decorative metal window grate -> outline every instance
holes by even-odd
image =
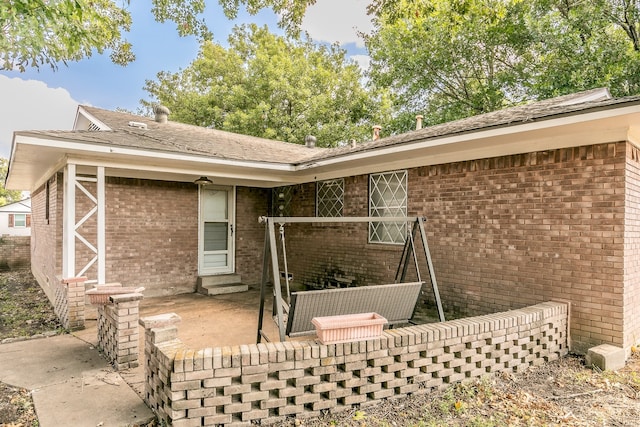
[[[407,215],[407,171],[395,171],[391,172],[370,175],[369,184],[369,216],[374,217],[403,217]],[[369,242],[374,243],[402,244],[405,240],[406,234],[406,222],[371,222],[369,225]]]
[[[101,128],[97,125],[94,123],[90,123],[88,127],[88,131],[101,131]]]
[[[316,216],[321,217],[343,217],[344,197],[344,179],[335,179],[333,180],[329,180],[317,182],[316,187]]]
[[[278,216],[283,217],[292,216],[291,209],[291,204],[293,193],[294,186],[286,186],[282,187],[277,187],[272,189],[272,216],[276,217]]]

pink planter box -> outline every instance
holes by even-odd
[[[381,335],[383,327],[387,322],[387,319],[376,313],[362,313],[355,314],[320,317],[316,317],[311,320],[315,326],[318,337],[322,344],[329,344],[356,341],[369,339],[377,337]]]

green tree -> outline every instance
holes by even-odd
[[[111,58],[114,63],[125,65],[135,59],[130,43],[123,37],[123,32],[130,30],[131,16],[128,10],[129,0],[3,0],[0,4],[0,69],[18,69],[23,71],[28,67],[38,68],[43,65],[49,65],[55,69],[60,62],[74,61],[91,56],[94,49],[100,53],[111,49]],[[206,7],[205,0],[152,0],[152,12],[158,22],[175,21],[179,36],[195,35],[204,40],[212,36],[202,17]],[[307,6],[316,0],[219,0],[226,16],[232,18],[236,16],[240,5],[244,5],[250,14],[255,14],[262,9],[271,8],[281,17],[280,26],[293,33],[297,31]]]
[[[0,158],[0,206],[3,206],[7,204],[22,200],[22,192],[14,190],[7,190],[4,185],[8,171],[8,160],[4,158]]]
[[[546,98],[596,87],[609,87],[614,96],[622,96],[640,93],[640,41],[638,36],[640,25],[640,0],[538,0],[532,9],[528,21],[533,41],[530,46],[536,61],[530,80],[530,92],[534,98]]]
[[[376,87],[389,88],[393,94],[396,115],[392,128],[397,131],[405,131],[413,125],[413,116],[418,112],[425,114],[428,125],[491,111],[522,102],[527,96],[525,85],[528,56],[525,48],[529,42],[525,24],[526,9],[523,3],[517,0],[403,0],[387,1],[381,0],[371,5],[370,12],[374,14],[374,31],[365,40],[372,59],[370,76]]]
[[[640,93],[640,0],[377,0],[369,7],[375,22],[374,32],[365,39],[372,58],[371,79],[376,86],[389,89],[394,95],[394,130],[403,132],[412,126],[413,116],[417,111],[426,115],[427,125],[490,111],[531,100],[542,99],[598,87],[609,87],[614,97]]]
[[[251,135],[303,144],[306,135],[311,134],[317,137],[319,146],[330,146],[353,139],[360,140],[369,139],[372,124],[384,119],[389,106],[383,91],[374,96],[363,87],[361,72],[357,64],[346,59],[345,52],[336,45],[328,46],[317,45],[307,38],[275,36],[267,28],[250,25],[235,28],[229,38],[229,48],[210,42],[203,43],[199,55],[188,68],[178,73],[160,72],[155,81],[147,81],[145,88],[155,99],[142,103],[148,106],[156,102],[166,106],[172,111],[172,120]]]

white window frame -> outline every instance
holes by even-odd
[[[16,228],[26,228],[27,226],[27,214],[23,213],[17,213],[13,214],[13,227]],[[18,219],[20,216],[22,219],[22,224],[19,224],[19,220]]]
[[[341,178],[329,180],[321,181],[316,182],[316,217],[343,217],[344,201],[344,179]]]
[[[408,192],[408,175],[407,170],[398,170],[381,173],[369,174],[369,217],[400,217],[407,216]],[[371,222],[369,225],[368,242],[370,243],[395,245],[404,244],[406,237],[406,222]]]

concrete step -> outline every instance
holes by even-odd
[[[205,295],[216,295],[233,293],[244,292],[248,291],[248,285],[237,283],[239,284],[219,285],[211,285],[203,287],[198,291]]]
[[[234,274],[229,275],[207,276],[199,277],[197,283],[197,292],[206,295],[216,295],[240,292],[244,292],[248,290],[248,285],[242,284],[240,275]]]
[[[198,277],[198,285],[206,286],[211,285],[223,285],[240,283],[242,282],[240,274],[224,274],[222,275],[218,275],[202,276]]]

